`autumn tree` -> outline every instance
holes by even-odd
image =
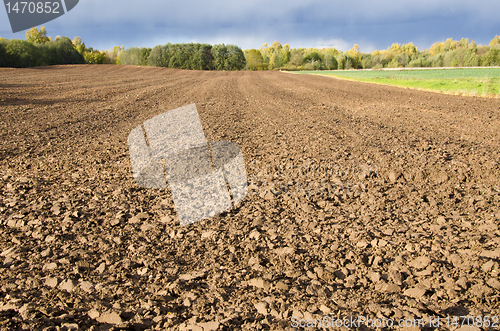
[[[84,55],[85,61],[87,64],[104,64],[106,60],[106,56],[104,52],[99,52],[98,50],[94,50],[92,49],[91,51],[87,51]]]
[[[32,28],[26,32],[26,40],[34,44],[43,44],[47,42],[51,41],[51,37],[47,37],[47,32],[45,27],[42,27],[39,32],[39,30],[35,27]]]
[[[401,49],[407,56],[411,56],[418,53],[418,49],[411,41],[410,43],[402,45]]]
[[[124,51],[124,47],[123,45],[121,46],[116,46],[109,50],[105,52],[106,60],[105,58],[105,63],[108,64],[117,64],[118,57],[120,53],[120,52]]]
[[[445,52],[457,49],[459,42],[452,39],[453,38],[448,38],[444,43],[444,52]]]
[[[268,48],[267,43],[263,44],[260,50],[264,63],[268,65],[268,69],[280,68],[287,64],[290,60],[290,47],[287,43],[283,46],[280,42],[276,41]]]
[[[280,68],[288,62],[289,58],[289,47],[285,50],[281,44],[277,41],[273,42],[272,46],[267,49],[269,56],[269,69],[278,68]]]
[[[85,43],[83,42],[82,41],[80,37],[77,36],[73,38],[72,42],[75,48],[80,54],[85,55],[83,54],[88,51],[87,50]]]
[[[457,49],[460,45],[461,44],[457,41],[453,40],[452,38],[448,38],[446,41],[442,42],[438,42],[432,45],[429,51],[430,51],[431,56],[435,56],[435,55]]]
[[[350,56],[350,58],[351,64],[352,68],[356,69],[360,67],[361,67],[361,53],[358,44],[355,44],[352,49],[346,52],[346,55]],[[347,60],[346,63],[347,65]]]
[[[265,43],[260,47],[259,51],[260,51],[263,58],[264,63],[268,64],[269,62],[269,58],[267,50],[268,50],[268,46],[267,43]]]
[[[247,53],[246,60],[247,69],[252,71],[257,70],[262,70],[263,68],[264,63],[262,55],[260,51],[256,49],[252,49]]]
[[[490,46],[499,45],[500,43],[500,36],[496,35],[490,42],[489,44]]]

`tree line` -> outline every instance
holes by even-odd
[[[14,39],[9,40],[0,37],[0,67],[24,67],[43,66],[61,64],[81,64],[85,63],[85,59],[83,55],[78,52],[69,38],[65,37],[58,37],[54,40],[46,36],[46,31],[44,27],[39,31],[35,28],[30,30],[26,33],[27,41]]]
[[[244,53],[238,46],[221,44],[217,45],[202,44],[196,43],[159,45],[152,48],[132,48],[126,49],[122,46],[116,46],[107,51],[102,51],[95,50],[91,47],[87,47],[80,37],[76,37],[72,40],[66,37],[57,36],[54,40],[48,36],[44,26],[40,30],[33,28],[26,32],[26,40],[9,40],[0,38],[0,67],[27,67],[66,64],[119,64],[156,66],[172,68],[199,70],[245,70],[246,62]]]
[[[474,41],[464,38],[459,41],[451,39],[433,44],[430,49],[420,51],[413,43],[403,44],[394,43],[386,50],[379,50],[369,53],[362,53],[356,43],[352,49],[345,52],[332,48],[301,48],[291,49],[288,44],[283,45],[276,41],[269,47],[266,43],[259,49],[244,50],[247,62],[246,70],[274,70],[278,69],[291,70],[326,70],[349,69],[371,69],[413,67],[456,67],[479,66],[500,66],[500,36],[496,35],[487,46],[477,45]]]
[[[221,44],[214,45],[195,43],[171,44],[169,43],[165,45],[158,45],[153,48],[131,48],[121,51],[116,62],[119,64],[138,65],[143,65],[183,69],[202,70],[243,70],[246,65],[246,61],[244,53],[238,46]]]
[[[119,53],[124,47],[116,47],[107,51],[99,51],[92,48],[87,48],[80,38],[76,37],[72,40],[66,37],[62,37],[58,36],[54,39],[48,36],[44,26],[40,30],[33,28],[26,32],[26,40],[20,40],[16,39],[8,40],[0,37],[0,67],[28,67],[67,64],[116,64],[116,60]]]
[[[0,67],[28,67],[61,64],[118,64],[139,65],[196,70],[306,70],[367,69],[410,67],[500,66],[500,36],[495,36],[488,45],[479,45],[465,37],[459,41],[451,39],[433,44],[429,49],[420,51],[413,43],[403,44],[394,43],[385,50],[379,50],[369,53],[362,53],[357,44],[345,52],[332,48],[299,48],[291,49],[289,44],[283,45],[276,40],[270,47],[266,43],[259,49],[242,50],[238,46],[221,44],[216,45],[192,43],[157,45],[153,48],[127,48],[117,46],[107,51],[99,51],[85,45],[79,37],[72,39],[57,36],[54,40],[47,36],[46,30],[43,26],[40,30],[33,28],[26,32],[26,40],[9,40],[0,38]]]

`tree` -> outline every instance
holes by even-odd
[[[261,54],[263,58],[264,63],[267,64],[269,63],[268,48],[267,43],[264,43],[259,50],[260,50]]]
[[[401,46],[403,52],[408,56],[410,57],[411,56],[418,53],[418,48],[411,42],[407,44],[403,44],[402,48]]]
[[[6,60],[6,66],[11,67],[15,67],[19,68],[36,66],[41,64],[39,60],[40,58],[39,54],[38,49],[34,44],[26,41],[14,39],[9,41],[5,48]]]
[[[268,69],[280,68],[290,61],[290,46],[286,43],[284,47],[279,41],[274,41],[270,47],[267,47],[267,43],[262,45],[260,50],[263,57],[264,63],[268,64]]]
[[[352,66],[352,68],[356,69],[360,67],[361,67],[361,53],[358,44],[355,44],[352,49],[346,52],[350,57],[350,61]],[[399,44],[395,44],[398,45],[399,47]],[[347,66],[347,61],[346,64]]]
[[[462,38],[459,42],[459,47],[465,49],[469,48],[469,38]]]
[[[490,46],[499,45],[500,43],[500,36],[496,35],[490,42],[489,44]]]
[[[139,65],[141,60],[142,51],[141,48],[134,47],[128,49],[121,52],[120,53],[117,60],[117,63],[121,65]],[[104,63],[105,58],[101,59]]]
[[[374,65],[374,54],[373,56],[370,52],[369,54],[362,54],[362,61],[361,63],[363,68],[365,69],[372,68]]]
[[[85,60],[86,63],[91,64],[104,64],[106,59],[106,55],[103,53],[96,50],[95,51],[87,52],[86,52],[84,56]]]
[[[229,45],[219,44],[212,47],[211,53],[213,57],[213,65],[214,69],[219,70],[241,70],[245,68],[246,62],[245,56],[242,50],[238,46],[234,45]]]
[[[6,43],[7,45],[6,39],[0,38],[0,67],[4,67],[7,66],[6,59]]]
[[[438,42],[434,44],[433,44],[429,50],[431,56],[434,56],[442,52],[444,45],[442,42]]]
[[[159,45],[156,45],[152,50],[149,57],[148,58],[148,66],[164,67],[168,66],[168,63],[165,63],[163,60],[164,51],[164,47]]]
[[[459,43],[459,42],[452,39],[453,38],[448,38],[444,43],[444,52],[445,52],[449,51],[454,50],[458,47]]]
[[[332,48],[325,48],[318,51],[323,59],[323,63],[325,68],[331,70],[335,70],[338,68],[338,64],[336,58],[336,57],[339,53],[338,49]]]
[[[315,51],[310,53],[303,58],[302,64],[308,63],[312,63],[320,61],[322,61],[321,55],[317,52]]]
[[[390,53],[394,54],[398,54],[402,53],[402,49],[400,44],[398,43],[394,43],[386,50]]]
[[[290,52],[290,59],[289,64],[294,66],[298,66],[302,65],[304,55],[305,51],[305,48],[299,48],[297,49],[292,49]]]
[[[41,28],[39,32],[36,27],[32,28],[26,32],[26,40],[31,43],[36,44],[43,44],[47,42],[51,41],[51,38],[47,36],[46,28],[44,27]]]
[[[246,60],[243,52],[238,46],[234,45],[227,45],[228,55],[226,66],[226,70],[241,70],[245,68],[246,64]]]
[[[218,44],[220,45],[214,45],[212,48],[212,53],[214,60],[214,69],[217,70],[225,70],[228,57],[228,51],[227,47],[223,44]]]
[[[120,52],[124,50],[124,46],[123,45],[121,46],[116,46],[109,50],[105,52],[106,60],[105,58],[105,63],[108,64],[117,64],[117,60],[120,53]]]
[[[84,53],[88,51],[85,45],[85,43],[83,43],[80,37],[77,36],[73,38],[72,42],[75,48],[80,54],[84,55]]]
[[[338,69],[349,69],[353,68],[353,64],[354,60],[351,55],[347,52],[343,54],[340,54],[337,58],[338,65]]]
[[[61,37],[48,44],[48,46],[52,46],[55,48],[57,56],[57,60],[52,63],[47,64],[67,64],[84,63],[84,59],[82,55],[75,49],[74,45],[70,39],[66,37]]]
[[[147,60],[152,50],[151,48],[147,47],[145,48],[141,48],[140,56],[139,61],[139,65],[147,66]]]
[[[262,55],[259,50],[255,49],[251,49],[247,54],[246,61],[247,65],[247,69],[252,71],[257,70],[262,70],[264,62],[263,59]]]
[[[290,46],[289,44],[285,44],[281,50],[280,54],[281,58],[282,65],[283,65],[287,64],[290,60],[291,53],[290,52]]]
[[[484,66],[500,66],[500,49],[496,48],[490,48],[487,53],[482,56],[481,59],[481,65]]]

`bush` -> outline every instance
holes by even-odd
[[[321,61],[317,61],[315,62],[309,62],[304,64],[303,67],[304,70],[320,70],[322,69],[322,65]]]
[[[422,59],[416,58],[418,59],[411,60],[407,65],[407,67],[426,67],[423,64],[423,63]]]
[[[86,52],[84,56],[85,62],[85,63],[90,64],[104,64],[106,60],[106,54],[98,51],[94,51],[90,52]]]
[[[292,71],[298,71],[303,70],[305,69],[301,66],[297,66],[289,64],[288,64],[282,68],[283,70]]]
[[[393,60],[393,61],[390,62],[387,66],[387,68],[399,68],[400,66],[399,62]]]

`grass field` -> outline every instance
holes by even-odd
[[[436,91],[453,94],[462,94],[488,96],[499,96],[500,90],[500,68],[472,68],[468,69],[448,69],[414,70],[386,71],[379,70],[371,71],[358,71],[354,70],[336,71],[302,71],[301,74],[312,74],[329,75],[352,80],[412,88]]]

